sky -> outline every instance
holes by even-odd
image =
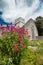
[[[0,11],[4,12],[3,13],[2,17],[3,17],[6,22],[12,22],[10,21],[14,22],[15,19],[19,17],[23,17],[26,21],[27,20],[31,18],[35,19],[37,16],[43,16],[43,0],[0,0]]]

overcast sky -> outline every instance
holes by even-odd
[[[29,18],[33,18],[34,19],[38,16],[43,16],[43,0],[0,0],[0,11],[3,11],[3,16],[2,14],[3,18],[7,21],[11,21],[14,20],[19,17],[22,17],[26,19],[27,21]]]

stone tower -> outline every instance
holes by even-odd
[[[22,28],[28,29],[28,32],[31,37],[30,36],[30,40],[35,40],[36,38],[37,35],[38,37],[38,32],[37,28],[35,24],[35,21],[33,19],[29,19],[25,24],[25,20],[22,18],[20,17],[16,19],[15,22],[16,26],[18,26]]]
[[[25,23],[25,19],[24,19],[21,17],[17,18],[15,21],[15,25],[20,27],[24,27],[23,26]]]
[[[38,32],[37,28],[35,24],[35,21],[32,19],[31,19],[27,21],[26,24],[22,27],[29,30],[28,31],[31,37],[30,38],[31,40],[35,40],[36,38],[37,35],[38,37]]]

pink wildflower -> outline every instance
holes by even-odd
[[[18,39],[18,41],[22,41],[22,36],[23,35],[19,34]]]
[[[32,36],[28,35],[28,39],[29,38]]]
[[[18,45],[15,43],[13,43],[13,46],[16,47]]]
[[[12,26],[11,31],[14,32],[14,27],[13,28]]]
[[[15,46],[14,51],[18,51],[18,47],[16,47]]]
[[[24,47],[24,45],[21,41],[20,45],[23,49]]]

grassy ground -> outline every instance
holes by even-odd
[[[28,50],[26,52],[24,56],[25,56],[25,58],[24,59],[22,59],[22,61],[21,61],[21,65],[43,65],[43,40],[34,40],[34,41],[29,41],[28,46],[32,46],[28,48]],[[36,50],[34,50],[34,47],[37,47],[37,49]],[[28,57],[26,58],[26,57]]]
[[[29,41],[29,44],[27,45],[32,46],[43,46],[43,40],[32,40],[34,41]]]

